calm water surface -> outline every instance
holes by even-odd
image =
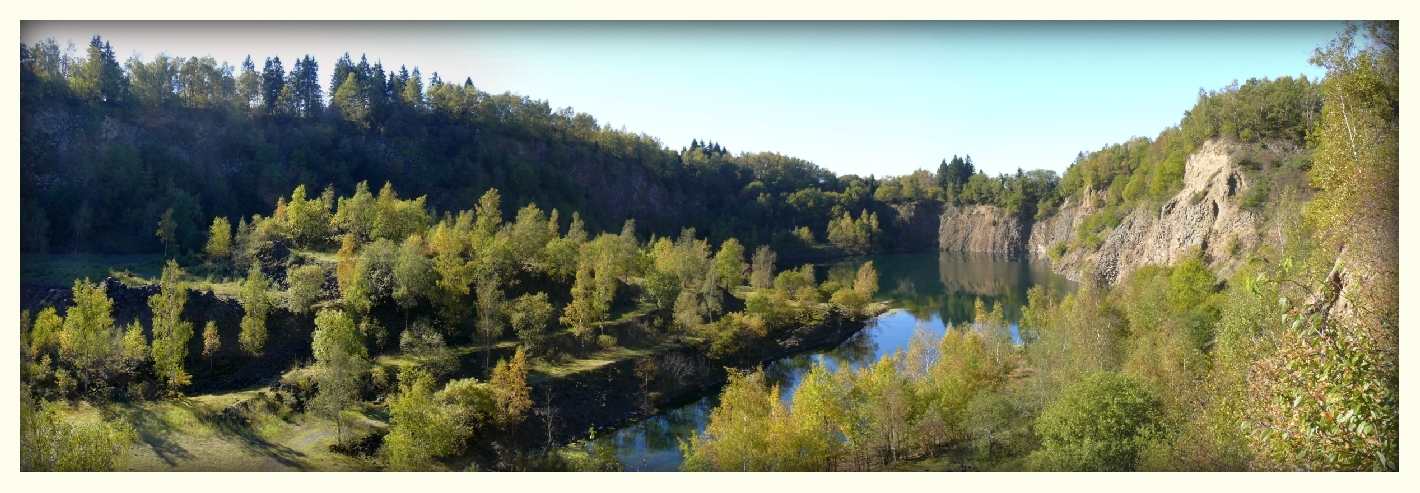
[[[815,363],[821,362],[832,368],[847,365],[854,368],[873,363],[883,356],[905,348],[919,327],[936,339],[943,335],[948,324],[970,323],[974,316],[974,303],[978,297],[989,307],[994,303],[1002,303],[1013,337],[1018,339],[1016,325],[1029,288],[1037,284],[1053,286],[1062,293],[1075,291],[1074,283],[1052,273],[1044,262],[1013,259],[997,255],[929,252],[858,257],[816,266],[818,280],[835,279],[849,286],[859,266],[871,260],[879,274],[879,290],[874,300],[888,302],[892,310],[868,322],[865,328],[835,348],[790,356],[771,363],[764,369],[771,382],[780,384],[783,400],[790,400],[801,376]],[[718,388],[710,394],[659,410],[657,414],[612,431],[599,433],[596,439],[572,446],[586,448],[593,453],[613,451],[625,471],[676,471],[683,460],[678,441],[703,431],[717,402]]]

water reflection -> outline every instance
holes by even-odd
[[[679,446],[679,440],[689,438],[694,432],[703,431],[708,423],[709,414],[718,403],[717,396],[706,396],[684,406],[663,410],[658,414],[631,424],[608,435],[602,436],[582,446],[590,448],[613,447],[624,471],[677,471],[683,459]]]
[[[1026,291],[1035,284],[1050,285],[1062,292],[1073,291],[1073,283],[1051,272],[1044,262],[1026,261],[996,254],[949,252],[922,253],[860,257],[841,261],[828,268],[829,278],[850,279],[857,268],[867,261],[873,261],[880,277],[878,299],[889,301],[894,308],[904,309],[920,320],[928,322],[934,315],[955,325],[974,318],[974,302],[979,297],[988,307],[993,303],[1002,303],[1007,320],[1019,320],[1021,307],[1026,301]]]
[[[815,267],[819,278],[850,286],[860,265],[871,260],[879,274],[879,291],[874,299],[888,302],[894,310],[871,321],[867,327],[833,349],[787,357],[765,366],[767,380],[780,386],[782,398],[788,403],[802,376],[815,364],[822,363],[831,368],[847,367],[856,368],[875,362],[885,355],[906,347],[919,328],[935,340],[945,332],[947,324],[970,323],[974,318],[974,302],[979,298],[989,307],[994,303],[1001,303],[1014,339],[1021,306],[1026,302],[1026,291],[1036,284],[1053,286],[1062,293],[1075,291],[1074,283],[1052,273],[1045,263],[1010,258],[1002,255],[928,252],[922,253],[857,257]],[[631,424],[580,446],[595,448],[612,446],[626,471],[675,471],[683,461],[678,442],[705,428],[710,412],[718,402],[714,394],[681,406],[662,410],[659,414]]]

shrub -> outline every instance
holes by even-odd
[[[984,389],[967,403],[962,425],[979,458],[988,458],[1016,453],[1028,432],[1026,425],[1017,423],[1022,415],[1010,399],[998,392]]]
[[[290,310],[295,313],[304,313],[310,310],[313,303],[320,297],[321,289],[326,279],[326,272],[324,268],[312,264],[295,268],[290,272],[289,279],[288,301]]]
[[[617,345],[617,338],[608,334],[602,334],[597,337],[597,343],[599,347],[609,350],[615,348]]]
[[[456,357],[448,348],[442,335],[437,332],[427,320],[421,319],[416,321],[401,333],[399,344],[401,351],[415,358],[423,369],[436,378],[451,375],[458,369],[458,361]]]
[[[1255,212],[1261,210],[1270,197],[1272,187],[1270,182],[1264,180],[1260,180],[1247,191],[1240,200],[1240,207],[1245,210]]]
[[[1161,424],[1163,404],[1137,377],[1100,371],[1066,387],[1058,398],[1044,409],[1035,426],[1036,433],[1042,440],[1043,447],[1028,458],[1033,468],[1043,470],[1091,471],[1125,471],[1134,469],[1138,453],[1147,447],[1162,430]]]
[[[120,468],[127,456],[127,449],[136,442],[137,437],[132,427],[119,423],[110,423],[95,419],[70,420],[61,415],[54,405],[40,400],[34,400],[27,393],[21,397],[20,416],[20,471],[111,471]]]
[[[1050,247],[1048,254],[1049,257],[1052,262],[1058,262],[1063,255],[1068,251],[1068,246],[1066,241],[1062,241]]]
[[[1213,273],[1197,258],[1192,258],[1180,263],[1169,277],[1169,284],[1168,299],[1176,312],[1183,312],[1201,303],[1216,290],[1217,284]]]

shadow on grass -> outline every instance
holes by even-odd
[[[261,437],[246,423],[221,419],[220,414],[206,405],[186,401],[172,403],[172,405],[187,407],[195,419],[204,425],[209,426],[226,442],[240,447],[255,455],[266,457],[283,466],[303,470],[310,470],[305,454]],[[190,462],[200,458],[171,438],[178,434],[190,431],[174,426],[157,411],[140,406],[109,405],[104,410],[116,419],[130,424],[135,430],[141,442],[151,447],[157,457],[168,465],[176,467],[181,462]]]
[[[219,434],[252,453],[266,457],[285,467],[290,467],[299,470],[310,470],[311,466],[305,462],[307,455],[284,445],[270,441],[262,437],[251,428],[250,422],[234,422],[225,420],[208,418],[208,421]],[[293,423],[287,419],[276,418],[288,423]]]
[[[189,461],[195,457],[186,449],[169,438],[180,431],[172,426],[157,413],[149,409],[138,406],[107,405],[102,408],[104,412],[113,416],[116,420],[128,423],[135,429],[141,442],[149,446],[159,458],[170,466],[176,466],[179,461]]]

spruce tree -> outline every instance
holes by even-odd
[[[285,85],[285,72],[279,57],[267,58],[261,75],[261,92],[263,104],[268,114],[277,113],[277,101]]]
[[[342,84],[345,82],[349,74],[353,73],[355,69],[351,58],[349,52],[345,52],[341,57],[337,59],[333,67],[328,92],[334,95]]]

